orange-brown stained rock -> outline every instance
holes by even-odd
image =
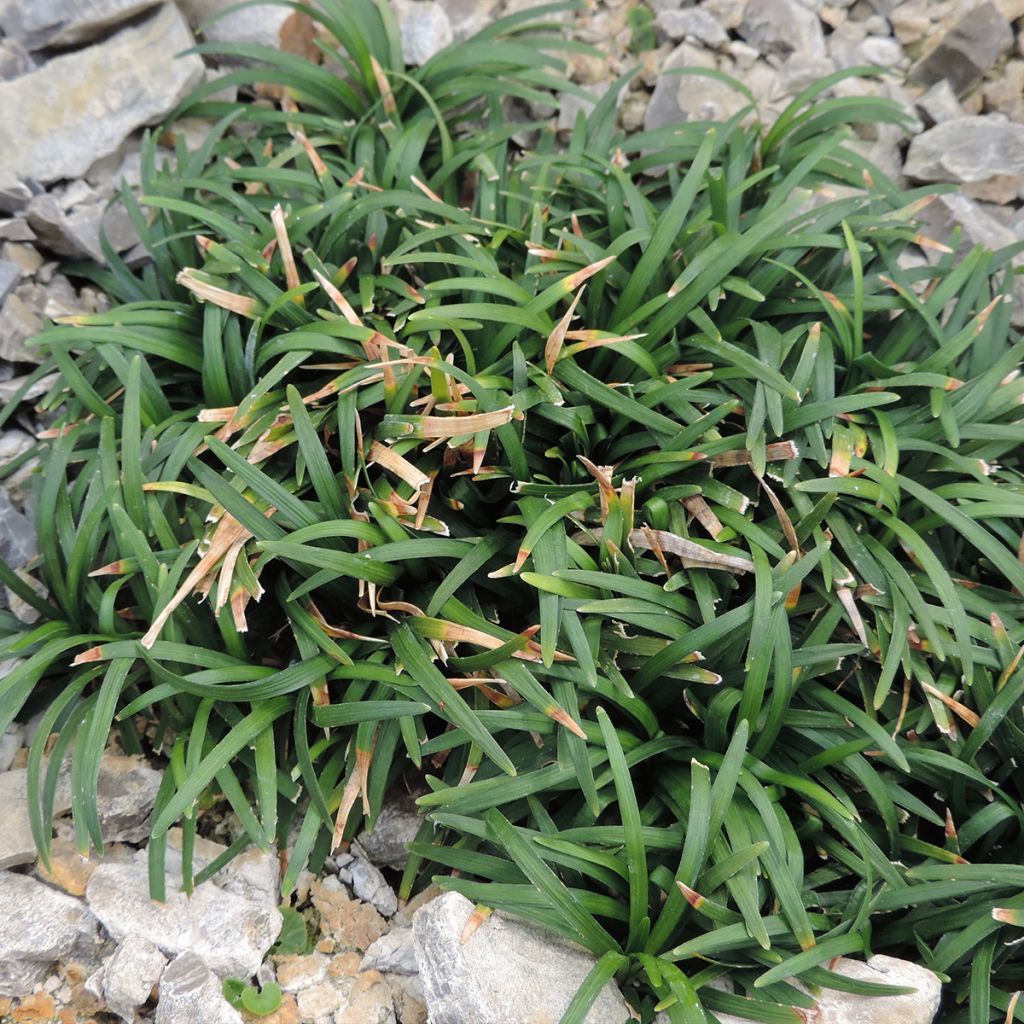
[[[343,951],[354,950],[363,951],[388,930],[388,924],[372,906],[350,898],[343,890],[327,886],[326,882],[314,881],[311,886],[312,903],[321,916],[321,931],[323,935],[334,939],[337,949]]]
[[[362,958],[358,952],[346,952],[332,958],[328,966],[328,972],[333,978],[354,977],[359,973],[359,969]]]
[[[385,1015],[384,1011],[393,1009],[393,1001],[390,989],[379,972],[371,969],[358,975],[350,994],[348,1004],[335,1015],[335,1024],[365,1024],[369,1021],[381,1020]]]
[[[42,1024],[56,1019],[58,1014],[55,1002],[48,993],[40,991],[21,1000],[19,1004],[11,1013],[11,1019],[17,1024]]]
[[[290,992],[283,995],[281,1004],[278,1009],[271,1014],[260,1016],[255,1015],[243,1010],[242,1015],[244,1020],[253,1024],[300,1024],[301,1017],[295,997]]]

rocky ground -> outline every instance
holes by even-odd
[[[58,824],[50,868],[38,862],[29,826],[25,762],[34,722],[16,723],[0,739],[0,1021],[138,1020],[235,1022],[253,1015],[226,1002],[220,986],[225,977],[278,983],[284,994],[280,1008],[264,1020],[281,1024],[412,1024],[430,1019],[436,1024],[508,1024],[557,1019],[592,963],[586,955],[496,914],[481,923],[466,900],[431,888],[401,907],[391,886],[417,822],[399,803],[388,809],[377,829],[331,863],[323,878],[303,877],[288,902],[307,922],[308,950],[278,953],[280,858],[248,852],[187,898],[171,865],[166,904],[148,900],[146,836],[159,776],[151,767],[110,750],[101,774],[101,819],[108,844],[102,859],[79,856],[67,817]],[[802,89],[830,71],[867,64],[889,69],[886,78],[852,77],[835,87],[840,95],[887,95],[907,110],[911,126],[867,128],[854,144],[897,183],[955,183],[926,210],[935,239],[960,229],[962,248],[980,242],[996,249],[1024,238],[1024,0],[699,0],[605,0],[560,16],[572,33],[601,51],[571,57],[571,78],[596,97],[621,73],[640,68],[621,98],[618,117],[626,130],[653,129],[685,119],[724,118],[738,110],[743,98],[714,78],[670,74],[674,67],[727,71],[754,92],[762,119],[769,122]],[[21,402],[0,427],[0,557],[20,568],[35,556],[29,479],[32,436],[47,425],[35,406],[53,382],[34,373],[40,360],[29,342],[51,316],[102,308],[106,297],[91,287],[77,287],[60,269],[67,259],[102,259],[100,221],[111,245],[131,262],[144,258],[127,215],[106,206],[121,180],[138,181],[140,130],[161,121],[193,86],[223,70],[197,56],[174,59],[230,0],[31,0],[0,0],[0,407],[17,395]],[[415,65],[499,15],[535,5],[535,0],[395,0],[407,60]],[[867,965],[839,964],[841,970],[919,987],[918,995],[870,1002],[833,992],[820,1007],[820,1024],[928,1022],[940,999],[937,979],[919,968],[880,956]],[[288,8],[252,7],[213,23],[203,38],[296,46]],[[561,131],[570,129],[587,100],[564,92],[545,110],[509,111],[510,116],[549,116]],[[617,989],[608,986],[587,1021],[621,1024],[626,1010]],[[205,838],[196,847],[197,870],[224,850]],[[0,606],[25,619],[32,611],[8,593]],[[70,810],[69,784],[57,793],[57,814]],[[218,825],[227,843],[234,839],[227,819]]]

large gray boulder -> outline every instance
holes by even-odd
[[[523,1024],[528,1021],[558,1021],[596,961],[589,953],[556,936],[495,912],[464,940],[463,933],[475,907],[468,899],[451,891],[431,901],[414,914],[413,938],[431,1024]],[[614,981],[604,987],[585,1018],[586,1024],[624,1024],[631,1015]]]
[[[1024,177],[1024,125],[1012,123],[999,114],[956,118],[945,121],[915,137],[911,142],[903,171],[908,177],[927,182],[935,181],[965,183],[985,181],[993,177],[1010,175]]]
[[[173,4],[164,5],[139,24],[124,29],[93,46],[53,58],[45,66],[0,85],[0,170],[44,183],[83,175],[95,161],[116,151],[131,132],[166,115],[203,77],[204,66],[200,56],[176,57],[195,43],[184,17]]]

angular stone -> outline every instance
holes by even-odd
[[[882,955],[875,955],[865,963],[841,957],[829,965],[830,970],[847,978],[878,984],[916,988],[913,994],[897,996],[862,996],[827,988],[821,989],[812,1013],[815,1024],[930,1024],[938,1011],[941,994],[941,982],[931,971],[910,962]],[[715,1012],[721,1024],[748,1024],[741,1019],[730,1014]]]
[[[659,30],[669,39],[675,42],[685,39],[690,39],[707,45],[713,48],[725,46],[729,42],[729,37],[719,21],[709,12],[701,8],[690,7],[676,10],[663,11],[657,15],[655,22]]]
[[[10,214],[21,212],[32,198],[32,192],[29,187],[10,172],[0,172],[0,213]]]
[[[26,342],[42,330],[43,322],[38,313],[24,297],[16,293],[8,296],[0,312],[0,358],[12,362],[40,362],[43,360],[26,346]]]
[[[361,971],[373,969],[385,973],[410,976],[418,973],[419,969],[416,957],[411,927],[394,929],[377,940],[365,951],[360,967]]]
[[[379,973],[375,971],[367,971],[359,976],[352,987],[347,1005],[335,1015],[335,1024],[397,1024],[391,990]]]
[[[413,918],[415,948],[432,1024],[519,1024],[531,1020],[559,1020],[596,961],[589,953],[553,935],[495,912],[463,942],[463,930],[474,909],[471,901],[451,891],[425,905]],[[630,1013],[614,982],[606,984],[584,1019],[587,1024],[624,1024]]]
[[[354,895],[359,899],[371,905],[384,917],[389,917],[397,911],[398,903],[396,894],[384,877],[381,871],[364,857],[357,854],[348,867],[351,877],[351,883]]]
[[[103,756],[97,783],[97,806],[103,837],[108,842],[140,842],[149,835],[151,813],[161,781],[161,775],[140,758],[108,753]]]
[[[403,59],[407,65],[420,66],[428,62],[432,57],[454,41],[454,34],[444,7],[435,0],[394,0],[393,7],[400,28]]]
[[[63,47],[78,45],[99,35],[155,5],[160,0],[32,0],[28,2],[10,0],[0,15],[0,26],[6,34],[22,43],[31,51],[47,47]]]
[[[20,723],[11,723],[0,737],[0,773],[5,773],[10,769],[16,755],[23,745],[24,728]]]
[[[784,57],[794,52],[809,57],[824,57],[827,53],[822,23],[815,13],[796,0],[748,0],[738,29],[740,36],[764,54],[773,54]]]
[[[293,12],[287,7],[272,3],[255,5],[221,16],[231,8],[237,6],[237,0],[181,0],[181,6],[187,15],[192,26],[202,33],[204,41],[221,43],[230,42],[252,43],[277,48],[280,44],[281,28]]]
[[[455,40],[465,40],[479,32],[492,21],[497,4],[496,0],[438,0],[448,19]]]
[[[159,997],[154,1024],[242,1024],[242,1018],[223,997],[220,980],[196,953],[189,951],[181,954],[164,970],[160,980]]]
[[[343,989],[328,980],[304,989],[298,993],[296,1000],[301,1019],[320,1024],[325,1024],[342,1005],[352,983],[348,981]]]
[[[149,999],[167,964],[167,960],[154,943],[133,933],[120,943],[112,956],[105,964],[102,974],[102,983],[104,998],[108,1009],[130,1024],[135,1020],[137,1009]]]
[[[4,260],[0,260],[0,303],[1,305],[21,277],[21,268],[16,264],[10,261]]]
[[[973,86],[1014,44],[1014,35],[1009,22],[994,3],[986,2],[974,8],[945,35],[934,49],[915,64],[910,73],[910,79],[918,84],[928,86],[942,79],[948,80],[956,93],[960,96]]]
[[[742,93],[717,79],[701,75],[671,73],[674,69],[689,68],[714,69],[715,61],[711,54],[684,42],[671,53],[665,62],[644,117],[644,128],[648,131],[687,121],[725,120],[746,106],[749,101]]]
[[[309,954],[280,956],[275,958],[277,982],[283,991],[297,993],[321,983],[327,979],[329,960],[323,953],[314,952]]]
[[[187,951],[195,952],[219,976],[249,977],[256,973],[266,953],[279,934],[282,921],[276,905],[258,904],[223,890],[208,882],[197,887],[191,896],[179,891],[168,891],[165,903],[151,901],[146,867],[138,864],[104,864],[96,870],[89,882],[86,895],[90,908],[114,939],[119,941],[132,933],[147,938],[168,956],[176,956]]]
[[[20,41],[7,37],[0,40],[0,79],[5,81],[14,79],[35,69],[38,65],[24,45]]]
[[[0,107],[6,114],[0,121],[0,170],[45,182],[81,176],[96,160],[115,151],[132,131],[163,116],[203,77],[204,65],[198,54],[177,59],[175,55],[193,46],[193,39],[184,18],[172,4],[166,4],[138,25],[123,29],[101,43],[50,60],[45,67],[0,85]]]
[[[0,831],[0,869],[31,863],[36,859],[37,853],[29,821],[27,794],[27,770],[23,768],[0,773],[0,806],[3,810],[3,827]],[[58,783],[55,797],[54,812],[56,816],[70,810],[70,784],[65,775]],[[12,663],[0,661],[0,680],[4,676]]]
[[[359,844],[372,864],[403,871],[408,857],[407,847],[415,838],[423,822],[423,817],[416,805],[413,796],[401,795],[387,797],[371,831],[364,831],[357,836]]]
[[[324,936],[333,939],[339,952],[354,950],[363,951],[389,929],[387,923],[374,908],[349,897],[338,880],[329,876],[321,881],[314,881],[311,885],[312,903],[321,916],[321,931]]]
[[[84,904],[29,877],[8,872],[0,872],[0,965],[0,996],[26,995],[49,973],[54,962],[93,955],[99,942],[98,922]]]
[[[935,125],[967,116],[948,81],[942,79],[931,87],[917,99],[916,105]]]
[[[11,568],[22,568],[35,556],[37,550],[35,528],[31,518],[27,516],[14,505],[5,489],[0,488],[0,555]]]
[[[95,196],[65,213],[52,194],[43,194],[33,198],[25,212],[26,220],[42,247],[59,256],[70,258],[88,258],[100,262],[105,262],[101,245],[101,230],[115,251],[125,251],[140,241],[123,205],[116,203],[107,211],[105,203]]]
[[[998,115],[955,118],[941,123],[917,136],[911,141],[903,171],[908,177],[923,181],[980,182],[997,175],[1024,175],[1024,125],[1015,124]]]
[[[225,891],[254,902],[278,906],[280,893],[280,861],[273,852],[263,852],[257,849],[249,849],[234,857],[210,879],[212,883]],[[193,868],[196,873],[226,852],[227,847],[202,837],[196,837],[193,854]],[[168,877],[177,885],[181,882],[180,859],[170,855],[167,859]],[[168,831],[168,847],[177,853],[181,850],[182,833],[180,829],[174,828]],[[142,863],[145,855],[140,852],[139,859]]]

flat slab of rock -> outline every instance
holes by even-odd
[[[915,137],[910,144],[904,169],[906,175],[919,181],[978,182],[1005,175],[1024,176],[1024,125],[1012,123],[998,114],[957,118],[945,121]]]
[[[180,891],[168,891],[166,902],[158,903],[150,899],[147,867],[139,864],[103,864],[90,877],[86,893],[89,908],[117,942],[132,934],[146,938],[170,958],[190,951],[196,954],[219,976],[251,977],[257,972],[267,952],[280,933],[282,918],[275,903],[251,901],[207,882],[197,887],[190,896]]]
[[[107,1008],[130,1024],[135,1020],[136,1010],[148,1000],[153,989],[157,984],[167,964],[167,960],[154,943],[137,935],[129,935],[118,947],[103,967],[99,980]]]
[[[0,122],[0,171],[45,182],[82,176],[95,161],[117,150],[129,133],[166,115],[205,74],[200,56],[175,57],[195,43],[185,19],[173,4],[166,4],[138,25],[123,29],[102,42],[50,60],[44,67],[8,82],[0,82],[0,107],[5,113]]]
[[[6,35],[13,38],[31,50],[47,47],[62,47],[80,44],[137,15],[156,4],[160,0],[29,0],[7,0],[6,5],[0,9],[0,26]]]
[[[461,936],[474,908],[470,900],[451,891],[426,904],[413,918],[413,938],[431,1024],[523,1024],[527,1021],[558,1021],[596,961],[589,953],[550,934],[495,912],[464,943]],[[607,983],[585,1018],[586,1024],[622,1024],[631,1016],[614,982]]]
[[[164,971],[160,981],[158,1003],[155,1018],[157,1024],[242,1024],[242,1018],[223,997],[220,981],[199,956],[192,952],[186,952],[176,958]]]
[[[0,874],[0,996],[28,995],[50,972],[54,962],[91,955],[99,944],[98,921],[83,903],[27,876],[6,872]]]

